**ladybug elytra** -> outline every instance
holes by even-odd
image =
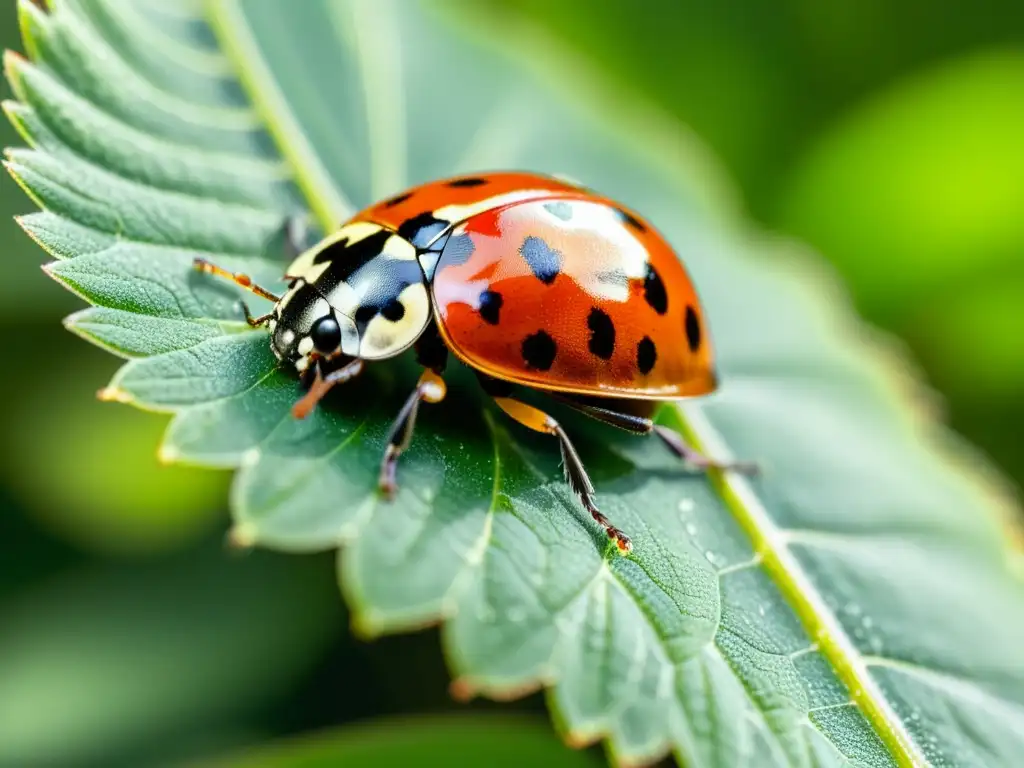
[[[303,418],[332,387],[361,373],[364,363],[393,357],[414,347],[424,373],[396,417],[382,462],[379,485],[385,496],[394,495],[397,459],[409,443],[420,402],[440,402],[447,392],[442,376],[450,352],[475,371],[486,393],[517,423],[559,439],[568,482],[585,507],[624,554],[632,542],[598,510],[593,487],[575,449],[559,423],[543,411],[516,398],[517,385],[543,391],[590,417],[637,434],[656,434],[677,456],[701,467],[752,470],[751,464],[714,462],[691,449],[677,433],[651,420],[659,401],[705,395],[717,389],[712,346],[701,305],[687,272],[669,244],[641,217],[613,201],[565,180],[529,173],[496,173],[441,180],[418,186],[360,212],[317,245],[299,254],[284,273],[290,285],[281,297],[254,284],[246,275],[229,273],[199,258],[196,269],[228,278],[275,304],[270,314],[255,318],[244,308],[249,325],[268,328],[273,354],[309,380],[309,390],[293,407],[294,416]]]

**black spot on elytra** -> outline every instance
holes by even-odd
[[[498,325],[500,317],[500,311],[503,305],[503,298],[501,294],[490,290],[484,290],[479,297],[479,314],[484,321],[492,325]]]
[[[405,316],[405,307],[397,298],[393,298],[380,309],[381,315],[386,319],[392,322],[398,322]]]
[[[398,234],[418,248],[424,248],[448,227],[449,223],[436,218],[429,212],[425,212],[403,222],[398,229]]]
[[[645,336],[639,343],[637,349],[637,365],[640,372],[646,375],[652,370],[656,362],[657,358],[656,348],[654,343],[649,337]]]
[[[357,327],[358,332],[361,334],[365,331],[367,325],[377,314],[379,310],[378,306],[364,304],[357,308],[353,319]]]
[[[388,199],[384,203],[384,207],[390,208],[400,204],[406,201],[412,197],[413,192],[407,192]]]
[[[451,236],[445,245],[443,255],[445,266],[455,266],[463,264],[467,262],[475,251],[475,245],[470,235],[464,233]]]
[[[659,275],[652,265],[649,262],[646,266],[646,272],[644,282],[644,295],[647,302],[657,313],[663,315],[667,312],[668,304],[668,299],[665,287]]]
[[[549,286],[555,279],[561,270],[562,254],[558,251],[549,247],[543,239],[535,236],[528,236],[524,241],[519,250],[536,278]]]
[[[554,216],[564,221],[568,221],[572,218],[573,214],[572,206],[568,203],[563,201],[554,201],[543,204],[544,209]]]
[[[553,364],[557,351],[557,347],[552,337],[544,331],[540,330],[525,338],[522,343],[521,350],[523,358],[528,366],[537,370],[546,371],[550,369]]]
[[[700,346],[701,342],[701,329],[699,320],[693,306],[687,306],[685,317],[685,330],[690,352],[696,352]]]
[[[613,356],[615,344],[615,328],[610,316],[599,308],[593,307],[588,317],[588,327],[592,333],[589,342],[589,352],[602,359],[608,360]]]
[[[647,227],[633,215],[622,209],[616,209],[616,211],[624,223],[641,233],[647,232]]]
[[[449,181],[446,186],[457,188],[465,188],[481,186],[487,183],[486,179],[478,177],[466,177]]]

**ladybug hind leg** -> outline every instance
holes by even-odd
[[[687,444],[680,434],[666,426],[654,423],[648,414],[658,405],[658,401],[625,401],[621,403],[622,410],[612,407],[600,406],[569,396],[559,396],[558,399],[574,409],[601,422],[638,435],[655,434],[672,453],[693,466],[703,470],[711,469],[735,471],[750,475],[757,474],[759,468],[756,463],[741,461],[726,462],[709,458]],[[647,411],[644,415],[629,412],[630,405],[634,410]]]
[[[621,553],[626,554],[632,550],[632,543],[628,536],[612,524],[606,516],[600,512],[595,500],[595,489],[576,450],[565,431],[555,419],[543,411],[509,396],[502,382],[497,382],[480,377],[485,389],[493,398],[498,407],[514,420],[533,431],[551,435],[558,438],[567,482],[594,519],[605,531],[608,537],[614,541]]]

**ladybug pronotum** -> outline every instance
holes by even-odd
[[[624,554],[632,542],[599,511],[591,482],[567,434],[553,417],[515,397],[516,386],[542,390],[590,417],[633,433],[657,435],[672,452],[696,466],[753,470],[749,464],[715,462],[690,449],[677,433],[651,420],[659,401],[706,395],[717,387],[712,346],[701,305],[683,265],[666,241],[637,214],[608,199],[566,181],[529,173],[497,173],[442,180],[416,187],[362,211],[315,246],[299,254],[284,273],[290,285],[281,297],[253,284],[247,275],[229,273],[201,259],[194,262],[198,270],[226,277],[275,304],[270,314],[255,318],[244,308],[249,325],[268,328],[273,355],[311,381],[308,391],[293,407],[294,416],[302,419],[332,387],[361,373],[364,363],[391,358],[414,346],[424,372],[394,421],[380,471],[379,487],[388,498],[396,492],[396,461],[409,444],[420,402],[437,403],[445,397],[444,371],[449,351],[475,371],[485,391],[508,416],[530,429],[559,439],[567,481],[582,503]]]

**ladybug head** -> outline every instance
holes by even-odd
[[[300,372],[309,368],[309,361],[314,352],[323,357],[331,357],[339,354],[354,357],[359,353],[359,339],[355,326],[351,319],[336,312],[314,288],[299,279],[282,298],[276,307],[268,326],[271,333],[271,348],[276,357],[283,362],[292,363]]]

